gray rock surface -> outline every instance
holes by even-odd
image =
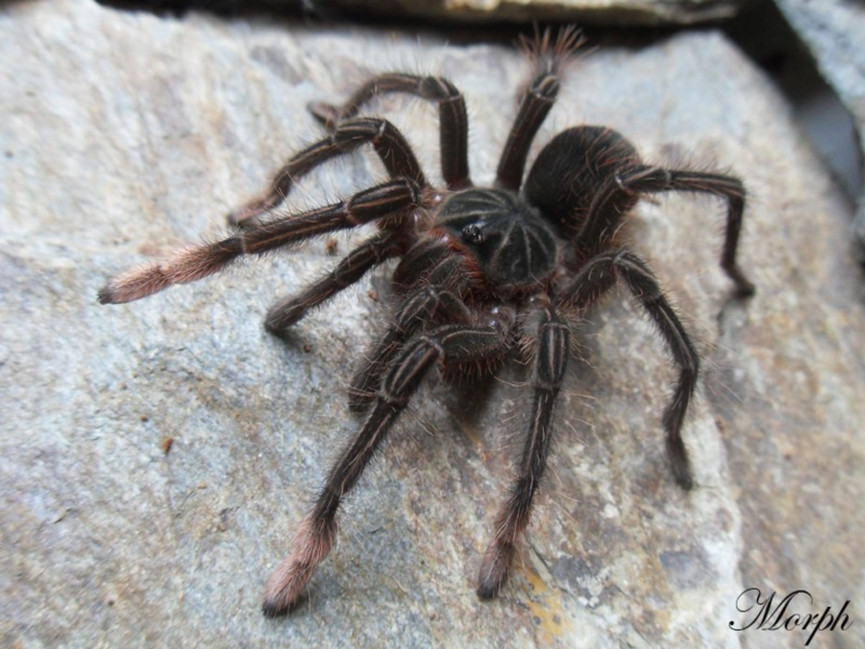
[[[122,307],[99,306],[95,293],[110,274],[190,240],[219,236],[225,211],[257,192],[287,155],[320,134],[304,107],[310,100],[339,100],[371,71],[418,68],[450,76],[466,93],[472,124],[472,165],[476,182],[489,181],[528,65],[511,49],[484,45],[459,48],[401,33],[321,30],[190,17],[180,22],[62,0],[5,4],[0,12],[0,608],[2,646],[491,646],[803,646],[802,631],[732,631],[737,596],[748,586],[783,593],[805,587],[819,609],[852,601],[853,627],[822,635],[812,646],[861,646],[865,636],[858,614],[865,599],[861,539],[865,530],[862,430],[865,413],[865,291],[844,236],[850,210],[791,121],[789,108],[763,76],[717,33],[682,35],[640,50],[604,49],[575,61],[539,142],[570,123],[604,123],[623,131],[652,160],[728,169],[745,178],[751,191],[741,261],[760,288],[747,304],[730,300],[731,285],[717,268],[723,208],[713,200],[678,195],[640,204],[630,225],[634,244],[665,282],[705,358],[703,380],[686,431],[698,482],[692,493],[678,491],[667,470],[659,421],[672,376],[664,348],[622,291],[580,329],[585,362],[573,361],[558,413],[555,456],[513,579],[496,602],[481,603],[472,592],[478,563],[510,475],[526,400],[518,370],[505,374],[485,403],[455,396],[434,381],[424,388],[345,508],[340,543],[312,580],[309,601],[288,619],[265,620],[258,611],[262,589],[338,449],[359,424],[345,406],[344,382],[388,314],[382,272],[301,322],[288,344],[268,336],[259,325],[268,304],[334,264],[323,242],[241,265],[217,277]],[[370,156],[356,155],[328,167],[301,186],[293,206],[313,205],[371,183],[382,171]],[[408,133],[428,170],[436,169],[436,113],[424,103],[392,99],[379,107]],[[337,240],[346,251],[363,233]]]

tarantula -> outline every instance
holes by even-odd
[[[221,270],[240,256],[265,253],[319,235],[370,223],[378,225],[375,233],[346,256],[329,274],[271,308],[264,324],[270,332],[280,334],[310,311],[388,259],[398,259],[390,281],[400,302],[392,321],[351,381],[349,404],[353,409],[369,411],[363,425],[339,457],[294,540],[292,550],[267,583],[262,611],[269,617],[292,610],[315,569],[336,542],[337,511],[429,370],[437,366],[446,376],[495,372],[515,347],[528,350],[532,365],[530,414],[515,477],[493,527],[493,536],[481,563],[477,592],[481,598],[494,598],[506,580],[518,537],[529,524],[532,501],[545,469],[552,436],[553,411],[567,365],[572,321],[587,312],[621,278],[658,328],[679,371],[672,397],[663,415],[667,451],[676,483],[686,490],[692,488],[692,474],[680,431],[697,381],[699,358],[686,332],[649,268],[639,257],[616,243],[616,233],[628,213],[642,195],[670,191],[702,192],[727,199],[727,221],[721,264],[741,297],[755,290],[735,261],[746,191],[739,179],[726,175],[644,164],[632,144],[616,131],[594,125],[564,129],[543,147],[523,180],[529,147],[558,94],[562,62],[584,42],[577,29],[565,29],[554,39],[549,32],[524,42],[534,68],[500,158],[493,188],[474,187],[468,171],[466,105],[458,89],[446,78],[398,73],[384,74],[364,83],[341,107],[317,103],[309,108],[329,134],[291,158],[275,177],[268,192],[229,215],[236,234],[216,243],[196,245],[112,277],[98,294],[101,303],[121,303],[144,297],[172,285],[194,281]],[[356,149],[370,143],[389,173],[389,180],[326,207],[260,220],[283,201],[297,178],[330,159]],[[405,138],[389,121],[378,117],[356,117],[364,104],[385,93],[406,93],[438,104],[443,188],[431,187]]]

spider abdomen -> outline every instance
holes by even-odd
[[[578,235],[586,216],[603,193],[604,186],[615,188],[617,176],[641,163],[640,157],[632,144],[619,133],[611,129],[598,126],[580,126],[565,130],[552,139],[541,151],[534,163],[524,185],[524,193],[527,201],[538,208],[556,227],[563,238],[573,241]],[[604,213],[601,219],[614,224],[635,205],[636,197],[631,192],[615,191],[607,196],[607,204],[594,207]]]

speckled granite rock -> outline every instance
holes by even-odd
[[[259,326],[268,303],[334,264],[323,242],[243,265],[216,278],[122,307],[98,306],[94,294],[109,274],[199,236],[217,237],[224,212],[259,190],[287,154],[318,136],[306,102],[339,99],[366,73],[399,67],[448,74],[466,92],[472,123],[472,165],[477,182],[489,181],[527,64],[513,50],[489,46],[455,48],[397,33],[339,32],[191,17],[177,22],[62,0],[4,5],[0,15],[0,385],[0,641],[3,646],[387,646],[803,646],[802,632],[732,631],[737,595],[748,586],[784,592],[806,587],[819,607],[864,603],[862,539],[865,313],[862,278],[844,245],[845,203],[791,123],[788,107],[760,74],[718,34],[683,35],[641,50],[605,49],[575,62],[539,142],[573,122],[604,123],[623,130],[649,158],[728,168],[746,177],[751,192],[741,258],[760,290],[746,305],[730,300],[730,284],[716,267],[722,207],[712,200],[682,196],[641,204],[631,225],[636,247],[664,279],[707,361],[699,397],[685,430],[699,486],[687,495],[676,488],[666,467],[659,423],[670,377],[666,354],[649,327],[623,299],[609,302],[580,331],[587,362],[573,362],[558,414],[556,455],[515,573],[500,599],[484,604],[472,592],[478,563],[510,472],[526,398],[518,372],[506,375],[482,406],[433,384],[425,388],[344,510],[341,542],[312,580],[309,601],[288,619],[266,621],[258,611],[263,581],[282,554],[336,450],[358,426],[344,403],[345,378],[386,315],[381,274],[303,321],[288,344],[271,338]],[[301,187],[295,205],[310,205],[368,184],[382,172],[371,158],[359,154],[327,168]],[[416,101],[387,100],[381,108],[410,134],[427,169],[436,169],[435,111]],[[857,623],[825,642],[861,646],[865,627]]]

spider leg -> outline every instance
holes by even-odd
[[[530,146],[537,132],[553,105],[560,86],[558,75],[553,71],[544,69],[536,76],[521,102],[513,125],[500,158],[497,170],[496,185],[501,188],[517,191],[521,184],[526,160]]]
[[[517,539],[529,523],[533,498],[546,467],[552,433],[552,415],[556,398],[560,390],[567,363],[570,328],[566,321],[558,316],[551,307],[545,307],[537,332],[537,351],[534,364],[533,389],[533,399],[525,445],[518,469],[518,475],[511,487],[509,497],[500,510],[496,520],[494,536],[485,553],[481,566],[477,590],[478,595],[485,599],[494,597],[507,579]]]
[[[349,394],[349,405],[352,410],[363,411],[373,400],[379,388],[383,373],[398,350],[424,324],[440,322],[465,323],[470,321],[471,315],[461,297],[470,287],[469,275],[463,270],[464,258],[457,256],[447,255],[426,274],[425,280],[406,297],[393,322],[352,379]],[[418,264],[427,261],[422,257],[415,260]],[[400,271],[407,270],[401,266]]]
[[[441,164],[443,178],[450,189],[461,189],[472,185],[469,175],[468,160],[468,121],[465,102],[458,89],[447,79],[436,76],[422,76],[399,73],[392,73],[379,76],[369,81],[359,88],[345,103],[338,107],[323,103],[316,103],[309,106],[311,113],[330,129],[335,129],[344,120],[355,116],[363,104],[380,94],[400,92],[409,93],[421,98],[437,102],[439,109]]]
[[[335,542],[337,531],[337,513],[342,499],[354,486],[394,422],[405,407],[427,371],[437,362],[444,364],[472,364],[503,356],[508,346],[510,322],[500,318],[485,326],[448,325],[440,327],[416,339],[405,346],[386,372],[373,409],[361,429],[333,466],[312,510],[305,518],[293,543],[292,552],[279,566],[266,585],[263,612],[269,617],[286,613],[295,606],[303,589],[315,568],[327,555]]]
[[[303,318],[308,311],[329,299],[339,292],[358,281],[365,273],[375,266],[396,255],[398,251],[396,236],[392,231],[383,231],[378,233],[347,255],[331,272],[298,294],[290,296],[271,306],[265,320],[265,328],[270,332],[278,335]]]
[[[500,158],[497,170],[496,183],[498,187],[515,191],[521,186],[528,151],[538,130],[555,102],[560,87],[559,72],[563,60],[585,42],[579,31],[573,28],[564,28],[553,43],[549,30],[537,37],[535,41],[525,43],[529,55],[535,60],[535,76],[522,97],[518,111]]]
[[[314,143],[291,158],[275,176],[268,191],[229,214],[228,219],[231,224],[239,225],[281,204],[297,179],[328,160],[353,151],[363,144],[370,143],[383,162],[391,178],[407,177],[422,186],[428,185],[419,164],[409,145],[398,129],[386,120],[378,118],[359,118],[343,122],[326,138]]]
[[[165,258],[130,269],[111,278],[99,292],[99,302],[104,303],[121,303],[136,300],[160,291],[172,285],[192,282],[221,270],[241,255],[262,253],[331,231],[352,227],[378,219],[407,214],[421,204],[421,188],[410,179],[396,179],[357,193],[345,200],[329,206],[251,226],[226,239],[214,243],[197,245],[182,248]]]
[[[720,174],[639,165],[630,168],[614,177],[599,193],[592,205],[590,213],[577,239],[581,241],[600,241],[605,238],[605,232],[611,232],[611,225],[604,216],[611,214],[611,210],[605,210],[601,207],[621,192],[634,194],[669,191],[685,191],[707,193],[725,198],[728,204],[725,236],[720,265],[736,286],[736,294],[742,297],[752,295],[755,291],[755,286],[745,275],[736,261],[738,242],[740,236],[746,191],[741,181],[737,178]]]
[[[679,377],[671,400],[664,412],[663,421],[666,432],[666,448],[676,482],[684,489],[692,489],[693,481],[687,453],[681,435],[681,428],[695,389],[699,368],[699,357],[678,317],[662,292],[655,278],[643,261],[628,251],[614,250],[600,254],[588,261],[564,293],[566,300],[581,311],[589,308],[622,277],[632,293],[655,323],[668,346],[674,361],[679,367]]]

